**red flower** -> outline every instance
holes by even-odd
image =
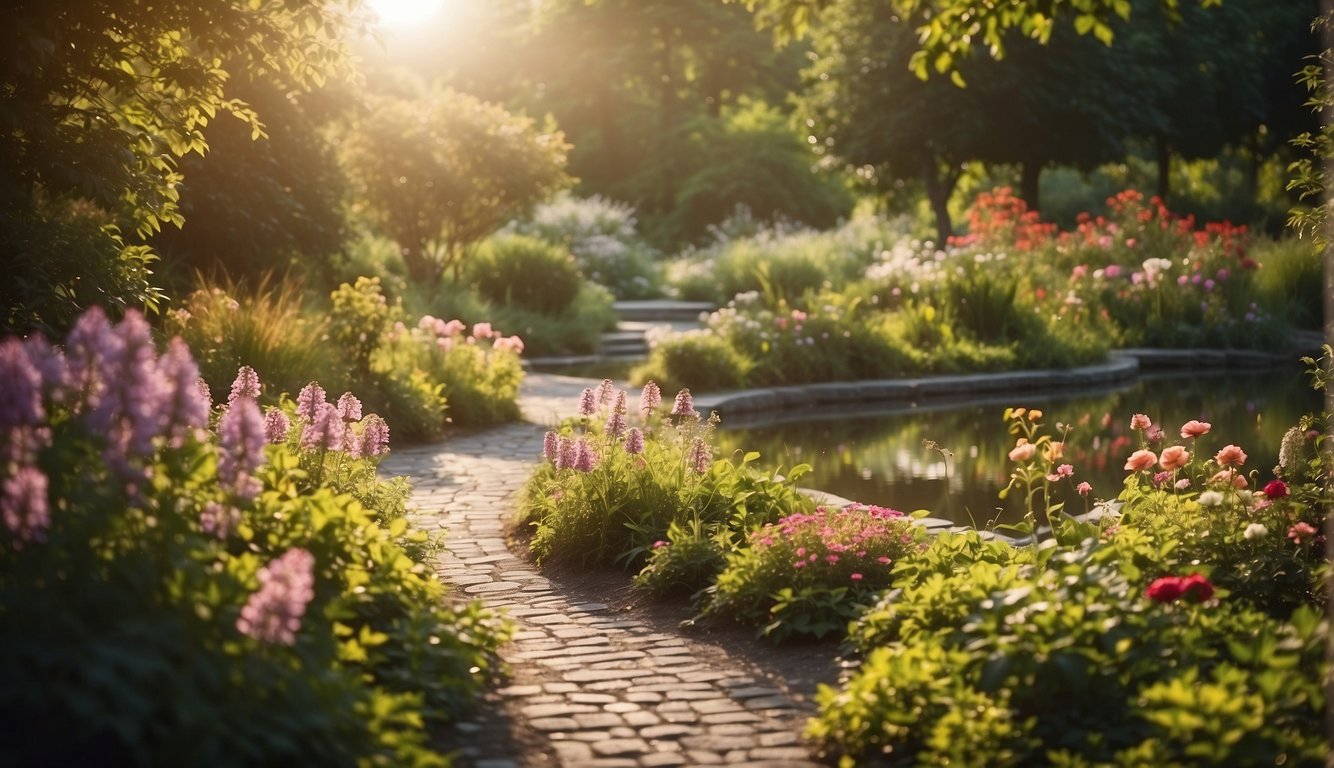
[[[1146,590],[1146,597],[1160,603],[1172,603],[1185,596],[1195,602],[1204,602],[1209,600],[1214,596],[1215,588],[1207,578],[1197,572],[1185,577],[1170,576],[1158,578]]]
[[[1206,602],[1214,596],[1214,587],[1210,581],[1199,573],[1194,573],[1181,580],[1183,596],[1198,602]]]
[[[1264,487],[1263,492],[1265,496],[1271,499],[1276,499],[1285,497],[1289,495],[1289,490],[1287,484],[1280,480],[1273,480]]]
[[[1183,594],[1183,587],[1181,578],[1168,576],[1157,579],[1146,589],[1146,596],[1150,599],[1162,603],[1168,603],[1176,601]]]

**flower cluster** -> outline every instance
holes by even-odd
[[[655,382],[648,382],[642,389],[640,399],[640,426],[630,427],[627,392],[617,388],[610,379],[603,379],[597,388],[584,388],[579,397],[578,411],[585,431],[574,435],[548,431],[543,439],[543,457],[558,470],[570,469],[587,474],[601,464],[604,451],[618,450],[637,457],[645,452],[646,438],[652,437],[664,414],[660,413],[662,401],[661,390]],[[692,433],[700,427],[700,414],[694,409],[692,395],[688,389],[683,389],[676,395],[668,417],[678,429],[677,435],[686,447],[684,464],[694,474],[705,474],[712,461],[712,450],[702,435]],[[589,433],[593,417],[601,417],[603,438],[599,439]]]
[[[1161,577],[1150,584],[1144,593],[1147,598],[1160,603],[1173,603],[1183,598],[1195,602],[1206,602],[1214,596],[1215,587],[1209,580],[1199,573],[1193,573],[1186,577],[1171,576]]]
[[[426,335],[422,338],[430,340],[442,350],[446,351],[459,344],[476,345],[480,342],[489,341],[492,349],[499,351],[510,351],[521,355],[525,345],[519,336],[506,336],[497,332],[491,322],[477,322],[470,331],[467,325],[460,320],[454,319],[447,321],[425,314],[418,321],[417,330]],[[394,327],[395,335],[400,335],[408,330],[400,325]]]
[[[310,382],[299,392],[295,414],[301,427],[300,445],[303,450],[340,451],[356,458],[376,458],[388,452],[389,429],[387,423],[376,414],[363,415],[361,402],[350,393],[344,393],[335,404],[328,403],[325,391],[317,382]]]
[[[851,585],[861,589],[874,590],[888,586],[891,567],[898,559],[915,550],[918,530],[909,517],[896,510],[871,505],[853,504],[843,509],[820,507],[812,514],[792,514],[751,533],[750,541],[754,556],[785,564],[801,582]]]
[[[314,596],[314,556],[306,550],[294,547],[259,570],[260,589],[251,595],[242,609],[236,623],[238,631],[263,643],[289,645],[294,643],[307,607]]]

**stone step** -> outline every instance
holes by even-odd
[[[615,302],[613,306],[621,320],[638,321],[697,321],[702,313],[712,312],[716,307],[710,302],[692,302],[669,300],[626,300]]]

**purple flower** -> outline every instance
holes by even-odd
[[[210,388],[206,381],[201,376],[195,383],[200,398],[207,404],[210,409],[212,408],[212,401]]]
[[[632,428],[626,433],[625,442],[625,449],[628,454],[635,455],[642,454],[644,450],[644,436],[642,431],[637,428]]]
[[[692,396],[689,389],[682,389],[676,396],[671,415],[676,416],[686,416],[697,417],[700,415],[694,410]]]
[[[585,416],[590,416],[596,411],[596,403],[594,390],[586,387],[582,392],[580,397],[579,410],[580,415]]]
[[[589,472],[593,470],[597,462],[597,457],[596,450],[585,438],[581,436],[575,446],[575,457],[574,468],[581,472]]]
[[[344,434],[346,427],[334,406],[323,401],[317,404],[313,417],[303,430],[300,445],[303,450],[340,450],[344,443]]]
[[[264,428],[266,441],[271,444],[279,444],[286,441],[290,428],[290,421],[287,415],[280,409],[274,408],[265,413]]]
[[[661,405],[661,393],[658,386],[655,382],[649,381],[643,388],[641,395],[640,411],[646,415],[656,410]]]
[[[709,446],[702,437],[695,437],[687,454],[687,464],[695,473],[702,474],[708,471],[711,461],[711,450]]]
[[[380,456],[388,452],[389,436],[389,427],[386,421],[376,414],[368,414],[362,422],[362,428],[360,450],[358,454],[359,458],[370,458]]]
[[[87,403],[84,419],[91,429],[105,438],[104,458],[121,475],[138,474],[128,466],[132,457],[150,455],[156,450],[152,442],[164,432],[171,393],[169,384],[159,369],[150,327],[139,312],[129,311],[120,325],[111,330],[110,335],[118,341],[107,343],[106,354],[96,361],[100,369],[84,374],[98,381],[88,392],[97,392]]]
[[[301,620],[314,595],[314,556],[306,550],[294,547],[259,570],[260,589],[251,595],[242,609],[236,625],[238,631],[264,643],[291,645],[295,642],[295,636],[301,625]]]
[[[38,371],[42,379],[45,394],[56,402],[64,399],[65,389],[69,383],[68,365],[63,352],[55,348],[40,334],[34,334],[28,338],[25,344],[29,358]]]
[[[215,501],[209,501],[200,515],[199,525],[202,532],[213,535],[220,539],[226,539],[239,522],[241,514],[236,508],[220,504]]]
[[[34,466],[20,466],[12,476],[5,478],[2,485],[3,493],[0,497],[0,517],[10,532],[20,541],[42,540],[51,523],[47,495],[49,478]]]
[[[239,398],[258,399],[261,391],[259,378],[254,369],[249,366],[241,366],[231,388],[228,403],[233,403]]]
[[[609,379],[604,378],[600,383],[597,390],[597,406],[611,406],[615,391],[614,383]]]
[[[98,406],[106,383],[104,368],[108,360],[119,359],[123,341],[114,332],[104,312],[100,307],[94,306],[81,315],[66,339],[66,355],[71,388],[76,394],[76,410],[85,410]]]
[[[264,462],[264,447],[267,441],[265,422],[258,405],[253,399],[243,397],[238,399],[227,408],[219,422],[220,453],[217,472],[221,484],[242,498],[251,499],[257,495],[261,484],[252,475]]]
[[[560,436],[558,440],[557,455],[556,454],[555,465],[556,469],[560,469],[573,468],[577,462],[577,451],[574,440],[567,436]]]
[[[302,419],[308,424],[314,421],[317,415],[320,405],[326,403],[326,393],[318,383],[312,381],[303,388],[298,395],[297,406],[295,413],[298,418]]]
[[[543,456],[545,460],[554,462],[557,455],[559,435],[553,431],[547,431],[544,436],[543,443]]]
[[[625,430],[627,425],[625,413],[618,411],[613,411],[606,422],[604,430],[607,436],[614,439],[620,436]]]
[[[185,342],[178,337],[174,337],[168,344],[167,351],[159,360],[159,370],[167,386],[168,398],[166,409],[167,430],[173,445],[180,446],[189,435],[207,426],[211,401],[201,392],[198,366],[193,359]]]
[[[339,399],[336,406],[339,414],[342,419],[347,422],[353,422],[360,421],[362,417],[362,403],[353,395],[349,392],[345,392]]]
[[[18,338],[10,337],[0,343],[0,433],[6,433],[9,429],[17,427],[35,427],[41,425],[46,418],[42,402],[42,373],[33,362],[25,345]]]

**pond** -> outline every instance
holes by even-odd
[[[997,494],[1007,485],[1012,464],[1006,456],[1015,443],[1002,418],[1007,405],[1043,409],[1045,431],[1054,432],[1057,422],[1070,425],[1065,458],[1076,470],[1063,492],[1068,511],[1077,512],[1096,499],[1116,498],[1127,473],[1122,469],[1127,456],[1137,448],[1139,435],[1128,426],[1133,413],[1145,413],[1166,431],[1171,445],[1183,423],[1193,418],[1213,424],[1211,434],[1200,438],[1200,450],[1210,456],[1228,442],[1238,444],[1249,454],[1246,470],[1259,469],[1262,484],[1271,478],[1282,434],[1306,413],[1320,410],[1322,400],[1301,371],[1285,368],[1259,373],[1242,373],[1226,370],[1145,376],[1118,389],[1062,395],[1058,393],[974,400],[967,403],[838,414],[810,411],[773,426],[729,428],[724,418],[717,440],[725,452],[740,449],[760,451],[764,465],[810,463],[814,469],[799,484],[850,499],[909,511],[920,509],[961,524],[985,527],[990,521],[1013,522],[1021,517],[1018,498],[1004,503]],[[1094,490],[1086,500],[1073,492],[1073,483],[1088,481]],[[948,463],[941,453],[924,447],[924,441],[933,441],[952,455]]]

